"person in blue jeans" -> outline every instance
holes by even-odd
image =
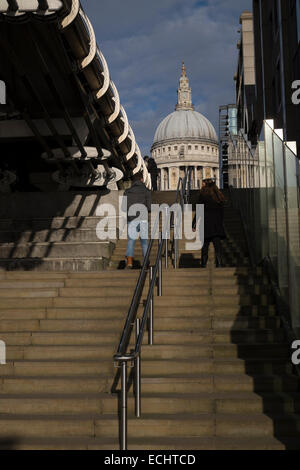
[[[135,245],[137,238],[140,237],[140,239],[143,255],[145,258],[148,246],[148,213],[151,209],[151,192],[145,185],[143,181],[143,174],[140,172],[133,176],[131,188],[126,190],[123,195],[127,197],[127,211],[128,233],[128,242],[125,260],[126,260],[126,268],[131,269],[133,268]],[[137,215],[130,214],[130,208],[135,204],[141,204],[144,206],[145,210],[141,212],[139,217],[137,220]]]

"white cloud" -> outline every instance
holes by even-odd
[[[237,56],[236,44],[238,37],[237,31],[241,12],[251,6],[251,0],[208,0],[204,2],[193,0],[156,0],[149,2],[142,0],[104,0],[86,0],[82,2],[85,10],[92,20],[99,45],[107,59],[112,77],[116,84],[142,151],[148,154],[156,127],[164,116],[173,111],[176,103],[176,91],[180,74],[181,60],[185,60],[193,94],[193,100],[197,110],[206,115],[216,127],[217,123],[219,105],[234,101],[233,75],[235,71]]]

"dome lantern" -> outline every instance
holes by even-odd
[[[178,101],[175,110],[194,110],[194,107],[192,103],[192,94],[188,78],[186,74],[186,70],[185,65],[183,60],[182,65],[182,74],[180,78],[180,81],[178,91]]]

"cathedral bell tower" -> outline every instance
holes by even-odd
[[[178,101],[175,110],[194,110],[194,107],[192,103],[192,96],[191,89],[189,85],[189,81],[187,76],[186,74],[186,70],[184,62],[182,62],[182,74],[180,78],[180,82],[178,90]]]

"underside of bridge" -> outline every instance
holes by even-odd
[[[129,180],[137,171],[143,171],[145,184],[151,188],[151,182],[133,132],[129,124],[116,87],[110,76],[108,65],[97,43],[93,28],[78,0],[34,0],[28,1],[0,0],[0,78],[1,82],[0,117],[0,192],[55,191],[67,191],[71,189],[94,190],[101,188],[118,189],[124,180]]]

